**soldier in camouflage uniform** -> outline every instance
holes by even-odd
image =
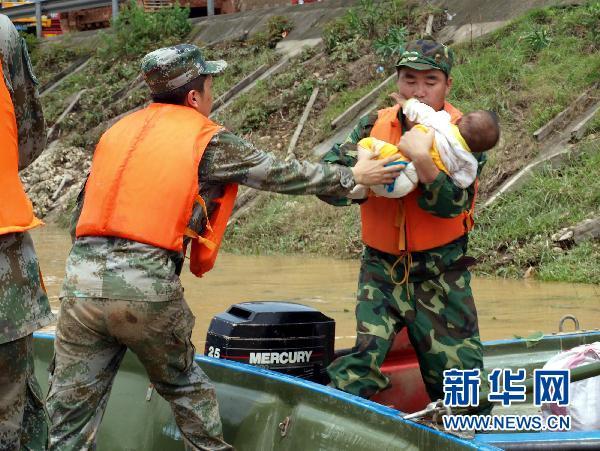
[[[53,318],[41,278],[38,261],[30,235],[26,232],[0,234],[0,450],[38,449],[45,449],[47,440],[47,420],[42,400],[41,391],[33,371],[32,332],[52,322]],[[37,81],[33,75],[25,42],[7,17],[0,14],[0,57],[5,84],[10,95],[16,118],[18,141],[18,162],[21,169],[29,165],[45,148],[45,126],[37,91]],[[5,218],[12,212],[0,211],[0,218]],[[0,152],[9,152],[7,148],[1,147]],[[6,180],[0,180],[3,190]],[[7,207],[0,204],[1,210]]]
[[[92,448],[114,377],[128,346],[139,357],[159,394],[169,401],[187,446],[193,449],[220,450],[231,449],[222,437],[222,429],[214,388],[194,360],[194,348],[190,340],[195,318],[184,300],[180,276],[184,254],[120,237],[100,236],[74,236],[84,208],[85,194],[82,190],[72,220],[73,246],[67,261],[66,274],[61,294],[61,305],[55,343],[55,362],[47,404],[51,419],[50,447],[60,451]],[[374,160],[351,169],[339,165],[317,164],[295,160],[283,161],[243,140],[225,129],[220,129],[207,145],[199,165],[200,195],[206,204],[206,210],[196,203],[188,228],[201,234],[226,184],[235,183],[258,189],[290,194],[321,194],[339,196],[347,195],[359,179],[373,185],[382,179],[391,180],[398,175]],[[156,103],[173,103],[177,93],[183,96],[182,105],[197,108],[206,117],[210,111],[212,74],[220,73],[227,65],[221,61],[204,61],[198,48],[190,44],[155,50],[142,60],[142,71]]]
[[[479,335],[477,315],[470,285],[471,275],[467,268],[471,258],[466,256],[468,237],[466,233],[459,238],[435,248],[417,252],[410,252],[402,264],[398,264],[398,256],[365,245],[361,263],[356,306],[357,332],[356,344],[351,353],[335,360],[327,369],[332,385],[347,392],[367,398],[388,387],[390,382],[380,369],[397,333],[405,327],[417,354],[421,372],[428,394],[432,400],[443,399],[443,371],[452,368],[466,369],[483,368],[482,345]],[[415,97],[438,111],[445,107],[445,98],[451,86],[450,71],[453,57],[450,49],[431,40],[418,40],[408,44],[397,64],[399,93],[406,98]],[[419,207],[429,213],[441,218],[453,218],[471,208],[476,189],[473,184],[464,190],[453,184],[448,175],[436,169],[429,156],[428,148],[426,144],[408,155],[418,165],[420,184]],[[362,118],[343,144],[334,146],[324,157],[322,161],[352,166],[357,159],[356,142],[370,135],[379,115],[375,112]],[[397,119],[406,133],[401,138],[409,148],[416,131],[408,132],[409,127],[400,108]],[[353,201],[346,198],[321,197],[324,201],[337,206],[350,205]],[[487,159],[484,153],[474,154],[479,163],[478,176]],[[482,387],[486,386],[485,375],[482,379]]]

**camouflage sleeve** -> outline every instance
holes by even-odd
[[[377,112],[372,113],[362,117],[343,143],[334,145],[321,159],[321,161],[332,164],[337,164],[349,167],[355,166],[357,159],[357,153],[356,144],[362,139],[369,136],[372,128],[377,119]],[[354,200],[343,197],[325,196],[320,194],[319,199],[333,206],[348,206],[354,203],[362,203],[364,200]]]
[[[324,194],[342,196],[348,193],[355,185],[351,169],[342,166],[308,162],[294,159],[287,161],[278,158],[273,154],[259,149],[255,146],[230,132],[224,130],[215,135],[207,147],[203,156],[199,171],[201,180],[211,183],[236,183],[248,186],[259,190],[270,191],[288,194]]]
[[[86,185],[89,173],[85,180],[77,197],[76,202],[72,210],[69,226],[69,230],[72,242],[74,242],[76,238],[76,229],[78,221],[82,211],[83,205],[85,185]]]
[[[434,215],[445,218],[451,218],[457,216],[470,207],[474,194],[474,184],[464,189],[460,188],[455,185],[447,174],[441,171],[433,182],[426,184],[420,184],[422,191],[422,195],[418,198],[418,203],[421,208]],[[479,178],[481,171],[487,160],[485,153],[474,154],[479,164],[477,173]]]
[[[0,57],[2,61],[6,84],[11,94],[18,126],[19,158],[19,169],[25,168],[39,156],[45,147],[46,143],[46,137],[45,126],[42,109],[37,89],[38,81],[34,76],[25,41],[21,38],[11,21],[6,16],[0,15]]]

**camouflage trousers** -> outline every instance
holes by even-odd
[[[165,302],[128,301],[99,298],[63,298],[56,332],[54,365],[47,402],[51,422],[50,435],[50,449],[63,451],[95,449],[96,436],[114,379],[127,348],[134,352],[144,366],[157,392],[170,403],[176,422],[182,433],[187,449],[200,450],[228,450],[233,449],[222,439],[222,428],[214,387],[194,360],[194,348],[191,342],[191,334],[195,319],[183,298]]]
[[[43,450],[47,449],[48,425],[41,390],[34,374],[34,365],[32,349],[32,334],[23,338],[0,345],[0,450],[4,451],[33,450]]]
[[[483,369],[483,350],[479,335],[477,316],[470,286],[470,274],[466,269],[448,270],[432,278],[400,284],[393,283],[390,276],[394,256],[388,255],[387,261],[381,259],[381,252],[366,249],[362,261],[359,279],[356,311],[357,325],[357,336],[356,345],[349,354],[340,357],[330,364],[327,370],[333,386],[344,391],[367,398],[388,387],[390,382],[380,369],[397,333],[406,326],[410,341],[416,352],[422,377],[428,394],[431,400],[443,399],[443,371],[447,369]],[[484,375],[481,382],[483,390],[486,384]],[[395,280],[402,280],[402,274],[395,276]]]

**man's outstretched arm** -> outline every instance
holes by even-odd
[[[398,174],[394,167],[383,167],[390,161],[382,160],[362,161],[350,168],[342,165],[317,163],[292,159],[287,161],[279,158],[272,153],[264,151],[230,132],[222,131],[215,135],[207,147],[200,166],[200,180],[206,183],[237,183],[261,190],[290,194],[321,194],[333,196],[345,196],[357,183],[366,184],[390,183]]]
[[[362,139],[369,136],[374,125],[377,119],[377,112],[363,116],[342,144],[336,144],[325,154],[321,158],[322,162],[350,167],[355,165],[358,157],[356,144]],[[318,195],[319,199],[333,206],[348,206],[354,203],[361,203],[365,200],[359,199],[349,199],[344,196],[338,196]]]

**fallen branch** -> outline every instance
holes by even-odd
[[[596,114],[600,109],[600,102],[598,102],[590,108],[586,113],[583,119],[579,122],[572,128],[570,137],[570,141],[576,141],[580,140],[591,123]]]
[[[143,78],[143,74],[140,73],[134,80],[116,92],[111,96],[110,103],[120,102],[126,93],[130,93],[138,89],[142,86],[145,82]]]
[[[344,125],[347,123],[357,115],[359,111],[363,110],[368,105],[375,100],[380,91],[388,85],[392,80],[396,78],[396,74],[392,74],[375,88],[356,102],[335,119],[331,123],[331,127],[335,129]]]
[[[39,88],[40,95],[44,95],[50,86],[53,90],[55,88],[52,86],[60,80],[64,78],[88,60],[91,56],[85,56],[79,58],[72,64],[57,74],[48,81],[43,85]]]
[[[67,173],[68,174],[64,174],[59,185],[52,195],[51,199],[55,201],[64,187],[66,183],[72,181],[73,177]]]
[[[266,79],[272,76],[289,64],[291,58],[284,57],[278,62],[272,66],[268,67],[266,71],[261,74],[254,80],[246,86],[239,90],[230,97],[226,102],[221,104],[218,108],[213,106],[210,118],[213,118],[219,109],[223,108],[225,106],[235,98],[249,90],[255,85],[258,81]]]
[[[306,66],[312,63],[318,59],[324,56],[324,52],[322,51],[320,51],[313,56],[307,60],[299,64],[302,66]]]
[[[259,192],[258,190],[248,187],[247,187],[245,191],[240,194],[237,198],[234,207],[234,212],[241,208],[242,207],[257,196]]]
[[[569,248],[573,246],[573,244],[579,244],[584,241],[600,239],[600,217],[587,219],[574,226],[561,229],[550,238],[564,248]]]
[[[61,78],[42,92],[41,91],[40,97],[44,96],[55,89],[61,84],[68,78],[78,72],[82,70],[90,61],[90,57],[87,57],[85,60],[67,74]],[[68,69],[71,69],[72,65],[71,67]]]
[[[267,193],[251,189],[255,194],[242,206],[235,211],[233,213],[229,219],[227,225],[228,227],[236,222],[252,208],[258,201],[261,198]]]
[[[432,14],[431,13],[428,17],[428,18],[425,29],[425,36],[431,36],[432,34],[433,27],[434,15]]]
[[[556,115],[556,116],[543,126],[538,129],[533,133],[533,137],[538,141],[542,141],[553,132],[561,127],[568,118],[570,116],[574,113],[592,96],[598,88],[598,84],[595,84],[584,92],[566,108]]]
[[[69,105],[65,109],[62,113],[57,120],[47,132],[47,141],[50,142],[54,137],[56,133],[60,130],[60,126],[62,122],[65,118],[77,105],[86,89],[82,89],[84,90],[79,91]]]
[[[313,91],[309,100],[305,107],[304,111],[288,147],[286,160],[296,158],[295,153],[295,149],[299,138],[304,126],[313,107],[315,101],[317,97],[319,90],[318,86]]]
[[[269,69],[269,67],[267,64],[263,64],[258,68],[227,91],[227,92],[222,95],[214,102],[213,109],[213,113],[226,103],[235,95],[254,81]]]

